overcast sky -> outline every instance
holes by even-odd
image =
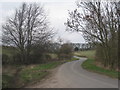
[[[40,2],[43,6],[44,4],[44,8],[46,12],[48,15],[48,17],[52,27],[54,27],[54,30],[58,32],[56,33],[58,33],[54,39],[55,41],[59,36],[65,41],[69,41],[75,43],[83,43],[85,42],[82,36],[83,35],[79,33],[79,34],[74,32],[73,34],[73,32],[69,32],[65,30],[65,26],[64,24],[66,21],[68,17],[68,10],[70,10],[70,11],[75,9],[76,7],[75,1],[77,0],[17,0],[19,1],[15,0],[1,0],[0,3],[0,13],[3,13],[0,16],[1,17],[0,20],[0,25],[5,22],[6,18],[12,16],[14,13],[15,9],[20,7],[23,2],[37,2],[39,4]]]

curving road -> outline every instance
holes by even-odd
[[[49,78],[43,82],[41,83],[36,84],[38,85],[33,86],[31,87],[38,88],[118,88],[118,81],[117,79],[113,79],[109,77],[95,73],[84,70],[80,65],[83,64],[81,63],[87,59],[85,58],[80,58],[80,60],[69,62],[62,65],[56,70],[54,71],[54,75],[53,75]]]

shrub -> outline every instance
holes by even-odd
[[[39,53],[35,52],[31,54],[30,53],[29,61],[28,59],[29,64],[32,63],[42,63],[43,62],[42,58],[42,54],[38,54],[40,53],[38,52]]]
[[[49,60],[52,59],[50,55],[46,54],[45,55],[45,60]]]
[[[2,54],[2,64],[4,65],[5,64],[9,64],[10,63],[10,59],[8,55],[4,54]]]
[[[70,44],[66,43],[62,45],[58,52],[58,58],[61,59],[70,59],[72,56],[73,48]]]
[[[14,54],[12,60],[13,58],[13,62],[11,63],[18,64],[22,64],[24,62],[21,61],[21,57],[19,53],[15,53],[17,54]]]

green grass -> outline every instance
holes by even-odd
[[[118,72],[113,70],[109,70],[99,67],[94,64],[95,60],[91,59],[87,59],[89,60],[84,61],[82,65],[83,68],[88,70],[91,71],[95,72],[109,76],[114,78],[118,78]]]
[[[61,64],[61,62],[56,62],[58,61],[54,62],[51,62],[46,64],[42,64],[36,65],[32,67],[26,68],[23,70],[29,70],[27,71],[31,70],[29,71],[42,70],[51,69],[56,67],[57,66]]]
[[[87,57],[88,59],[82,63],[82,67],[87,70],[90,71],[98,73],[109,76],[114,78],[118,78],[118,72],[114,70],[108,70],[104,68],[100,67],[96,65],[95,64],[95,57],[94,59],[95,55],[95,50],[91,50],[87,51],[81,51],[75,52],[73,53],[77,56],[82,56],[80,57],[84,56],[82,57]]]
[[[50,73],[47,71],[56,67],[61,64],[63,63],[59,62],[49,62],[51,63],[37,65],[25,68],[20,72],[20,78],[22,81],[22,83],[26,84],[27,83],[28,84],[29,82],[33,82],[31,83],[36,82],[40,80],[44,77]]]
[[[46,75],[48,74],[48,72],[38,71],[33,71],[35,72],[31,71],[22,71],[20,74],[21,82],[22,80],[23,85],[28,84],[30,82],[34,82],[35,80],[35,82],[41,79]]]

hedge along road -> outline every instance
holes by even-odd
[[[84,70],[80,65],[83,64],[81,63],[87,59],[85,58],[80,58],[80,60],[69,62],[66,63],[53,70],[51,75],[47,78],[39,83],[38,83],[29,87],[34,88],[118,88],[118,79],[114,79],[107,76],[102,75],[95,73]]]

